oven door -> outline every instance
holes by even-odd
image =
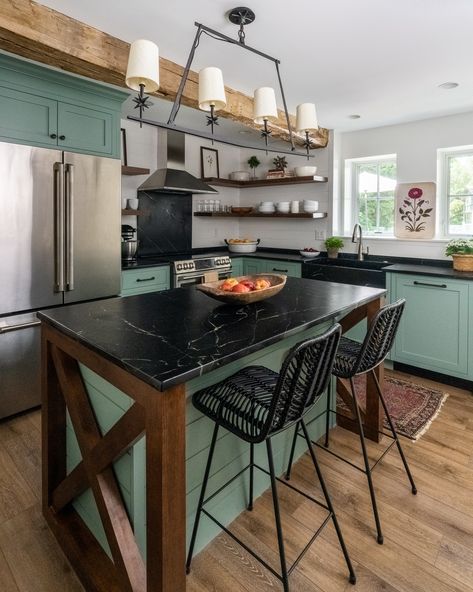
[[[209,271],[207,272],[201,272],[193,274],[182,275],[175,278],[175,287],[190,287],[205,283],[217,281],[220,279],[226,279],[226,275],[221,278],[219,273],[215,271]]]

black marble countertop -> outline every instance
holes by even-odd
[[[193,288],[183,288],[134,296],[71,305],[38,313],[39,318],[160,390],[179,384],[264,348],[294,334],[338,316],[385,294],[385,290],[304,279],[288,278],[285,288],[277,295],[265,301],[241,307],[223,305]]]
[[[442,266],[423,264],[424,265],[406,264],[396,264],[383,268],[385,272],[410,274],[425,275],[455,279],[460,279],[472,281],[473,279],[473,272],[462,272],[454,270],[451,263],[449,266]]]

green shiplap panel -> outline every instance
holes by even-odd
[[[18,91],[0,86],[0,137],[4,139],[26,143],[39,144],[45,146],[57,146],[57,138],[51,139],[50,135],[57,135],[57,102],[49,99]]]
[[[241,276],[245,273],[244,271],[243,258],[232,258],[231,263],[232,261],[232,275],[233,277],[237,276]]]
[[[58,146],[62,149],[66,150],[71,149],[77,149],[91,154],[96,153],[103,155],[112,155],[113,151],[113,126],[114,122],[112,114],[110,112],[63,103],[58,103]],[[60,140],[63,135],[65,140]]]
[[[391,286],[393,299],[406,298],[406,305],[396,338],[392,359],[395,361],[455,376],[466,378],[468,374],[469,342],[469,283],[465,281],[447,279],[422,275],[392,274]]]

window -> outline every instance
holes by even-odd
[[[469,235],[473,234],[473,150],[463,151],[452,151],[445,152],[445,178],[446,198],[447,220],[447,231],[448,235]]]
[[[371,159],[352,161],[353,205],[355,222],[361,224],[364,233],[368,235],[393,235],[394,227],[394,218],[396,175],[396,160],[392,157],[376,157]]]

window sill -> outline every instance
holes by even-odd
[[[398,242],[421,243],[446,243],[454,239],[452,238],[444,238],[422,239],[418,239],[398,238],[394,236],[382,235],[363,235],[363,241],[375,241]],[[349,241],[353,238],[351,234],[349,235],[341,236],[342,239]]]

